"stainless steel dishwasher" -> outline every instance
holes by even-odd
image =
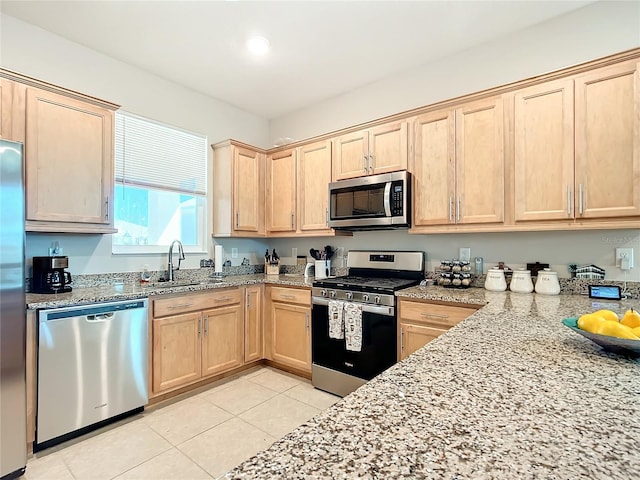
[[[40,310],[38,314],[38,363],[36,441],[34,448],[39,450],[60,442],[119,417],[141,410],[148,400],[148,299],[140,299],[52,309]]]

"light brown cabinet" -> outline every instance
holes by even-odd
[[[401,170],[407,168],[408,148],[407,125],[406,121],[400,121],[346,134],[333,139],[333,181]]]
[[[402,360],[429,342],[474,313],[478,308],[435,304],[400,298],[398,304],[398,360]]]
[[[299,234],[318,235],[326,235],[335,233],[328,225],[328,186],[331,181],[332,170],[331,141],[322,141],[298,147],[298,230]]]
[[[263,309],[263,287],[260,285],[252,285],[245,288],[244,301],[244,316],[245,320],[244,331],[244,362],[247,363],[263,359],[263,317],[262,313]]]
[[[514,101],[514,221],[561,220],[572,219],[574,210],[574,141],[573,80],[563,79],[515,91]]]
[[[242,365],[244,358],[243,344],[244,340],[244,317],[240,290],[236,288],[178,296],[174,295],[153,299],[152,304],[152,336],[151,383],[152,396],[185,386],[204,378],[218,374]]]
[[[260,237],[265,235],[265,155],[264,151],[230,140],[213,145],[214,156],[213,169],[213,214],[214,236]]]
[[[267,286],[266,291],[267,303],[266,320],[269,330],[268,342],[269,346],[269,359],[282,366],[291,368],[299,372],[310,374],[311,370],[311,298],[309,289],[301,289]]]
[[[413,121],[414,135],[414,153],[411,165],[414,180],[413,191],[413,232],[428,231],[428,227],[440,225],[500,223],[504,221],[504,126],[502,97],[493,97],[461,105],[456,108],[432,112],[419,116]]]
[[[636,60],[591,71],[575,77],[575,180],[576,200],[575,215],[577,219],[585,219],[640,216],[640,65]]]
[[[12,133],[12,121],[13,117],[12,113],[13,103],[13,94],[15,83],[9,80],[1,79],[0,77],[0,138],[7,140],[12,140],[21,141],[22,139],[14,137]]]
[[[271,154],[267,157],[266,170],[266,229],[268,233],[275,232],[295,232],[297,223],[297,173],[296,150],[292,149]]]

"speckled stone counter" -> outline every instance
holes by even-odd
[[[410,478],[429,479],[637,479],[640,473],[640,362],[606,352],[561,324],[561,319],[600,307],[587,298],[576,295],[547,296],[488,292],[479,289],[451,290],[436,287],[416,288],[399,293],[404,297],[475,303],[488,302],[486,306],[406,359],[226,475],[233,479],[310,478],[338,479],[355,478],[384,479]],[[640,300],[615,302],[620,310],[640,307]]]
[[[143,286],[138,283],[125,283],[121,285],[107,285],[83,288],[75,288],[72,292],[60,294],[42,294],[26,293],[27,309],[55,308],[83,304],[109,301],[126,300],[178,293],[186,293],[219,288],[226,288],[261,283],[278,284],[299,287],[311,287],[313,278],[305,279],[303,275],[276,275],[254,274],[223,277],[221,282],[214,282],[207,280],[200,283],[185,285],[174,285],[157,283],[150,286]]]

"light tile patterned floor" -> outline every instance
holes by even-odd
[[[205,479],[218,478],[234,466],[247,459],[336,402],[339,398],[313,388],[308,380],[270,368],[260,367],[169,405],[147,411],[114,427],[107,427],[81,438],[38,453],[28,461],[25,479],[65,479],[90,480],[99,479],[138,480]]]

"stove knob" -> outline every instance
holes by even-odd
[[[374,297],[375,304],[380,304],[381,300],[381,297],[378,295]]]
[[[335,298],[336,296],[336,292],[335,290],[331,290],[330,292],[330,296],[331,298]]]
[[[368,294],[364,294],[362,298],[364,302],[368,302],[369,300],[369,296]]]
[[[353,297],[353,293],[351,292],[346,292],[346,294],[345,295],[347,299],[351,300]]]
[[[324,289],[323,288],[320,292],[320,294],[322,297],[326,297],[327,295],[327,291]]]

